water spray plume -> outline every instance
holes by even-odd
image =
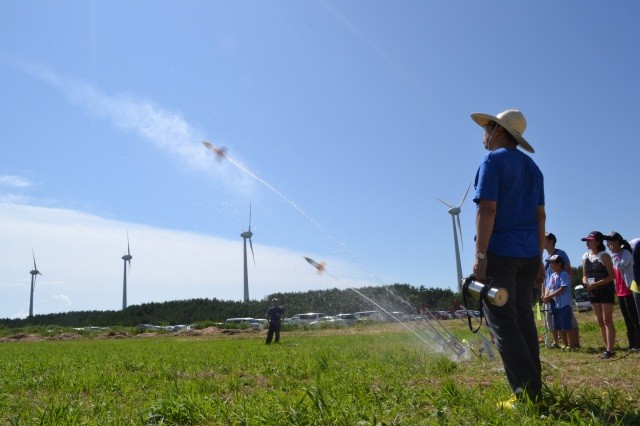
[[[427,345],[437,352],[450,354],[453,359],[459,360],[468,354],[469,346],[466,346],[433,317],[426,318],[421,321],[423,328],[415,324],[409,324],[392,314],[393,309],[386,309],[378,303],[354,288],[349,289],[377,307],[389,317],[417,336],[419,340]],[[326,237],[344,249],[343,244],[339,243],[337,239],[332,236],[314,219],[305,211],[276,188],[228,156],[226,148],[217,148],[208,142],[202,141],[203,145],[216,154],[218,160],[225,159],[234,166],[260,183],[294,208],[320,231]],[[304,257],[307,262],[315,268],[318,274],[326,273],[337,281],[341,281],[326,271],[326,263],[318,262],[308,257]],[[350,256],[356,265],[366,271],[373,280],[379,283],[382,283],[355,259]],[[393,295],[409,306],[411,305],[398,295]]]

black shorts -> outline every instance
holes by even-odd
[[[613,304],[615,296],[615,290],[614,283],[610,283],[589,292],[589,299],[591,303],[606,303]]]

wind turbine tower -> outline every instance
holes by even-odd
[[[471,183],[459,204],[455,206],[438,198],[438,200],[449,208],[448,213],[451,215],[452,219],[456,264],[458,281],[458,286],[462,281],[462,271],[461,264],[459,247],[458,242],[458,229],[460,233],[460,243],[463,248],[462,239],[462,233],[461,229],[460,220],[461,207],[465,200],[471,187]],[[457,221],[457,227],[455,226]]]
[[[251,204],[250,206],[250,214],[248,231],[244,231],[240,236],[243,238],[244,258],[244,303],[249,301],[248,273],[247,260],[247,239],[248,239],[255,267],[255,258],[252,245],[252,241],[251,239],[253,235],[251,231]]]
[[[132,255],[130,254],[129,237],[127,232],[127,254],[121,257],[124,262],[123,283],[123,297],[122,310],[126,309],[127,305],[127,262],[129,265],[129,271],[131,267],[131,263]]]
[[[30,271],[31,277],[30,298],[29,313],[29,317],[33,317],[33,299],[35,286],[37,275],[42,275],[38,270],[36,264],[35,255],[33,251],[32,249],[32,251],[34,264],[34,269]]]

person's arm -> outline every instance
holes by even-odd
[[[490,200],[481,200],[478,201],[478,206],[476,220],[476,254],[481,253],[487,255],[488,244],[493,230],[497,209],[497,202]],[[474,262],[473,273],[476,279],[480,281],[486,281],[486,273],[487,259],[479,259],[476,257]]]
[[[546,217],[546,213],[544,205],[538,205],[536,212],[536,216],[538,223],[538,234],[539,254],[542,259],[546,238],[545,235]]]
[[[542,258],[544,250],[546,239],[545,233],[546,231],[546,213],[544,205],[538,205],[536,212],[536,216],[538,223],[538,234],[539,254],[541,260],[539,270],[539,274],[545,275],[545,267]]]

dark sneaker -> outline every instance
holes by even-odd
[[[600,359],[609,359],[613,357],[614,355],[614,353],[609,351],[605,351],[605,352],[597,357]]]

